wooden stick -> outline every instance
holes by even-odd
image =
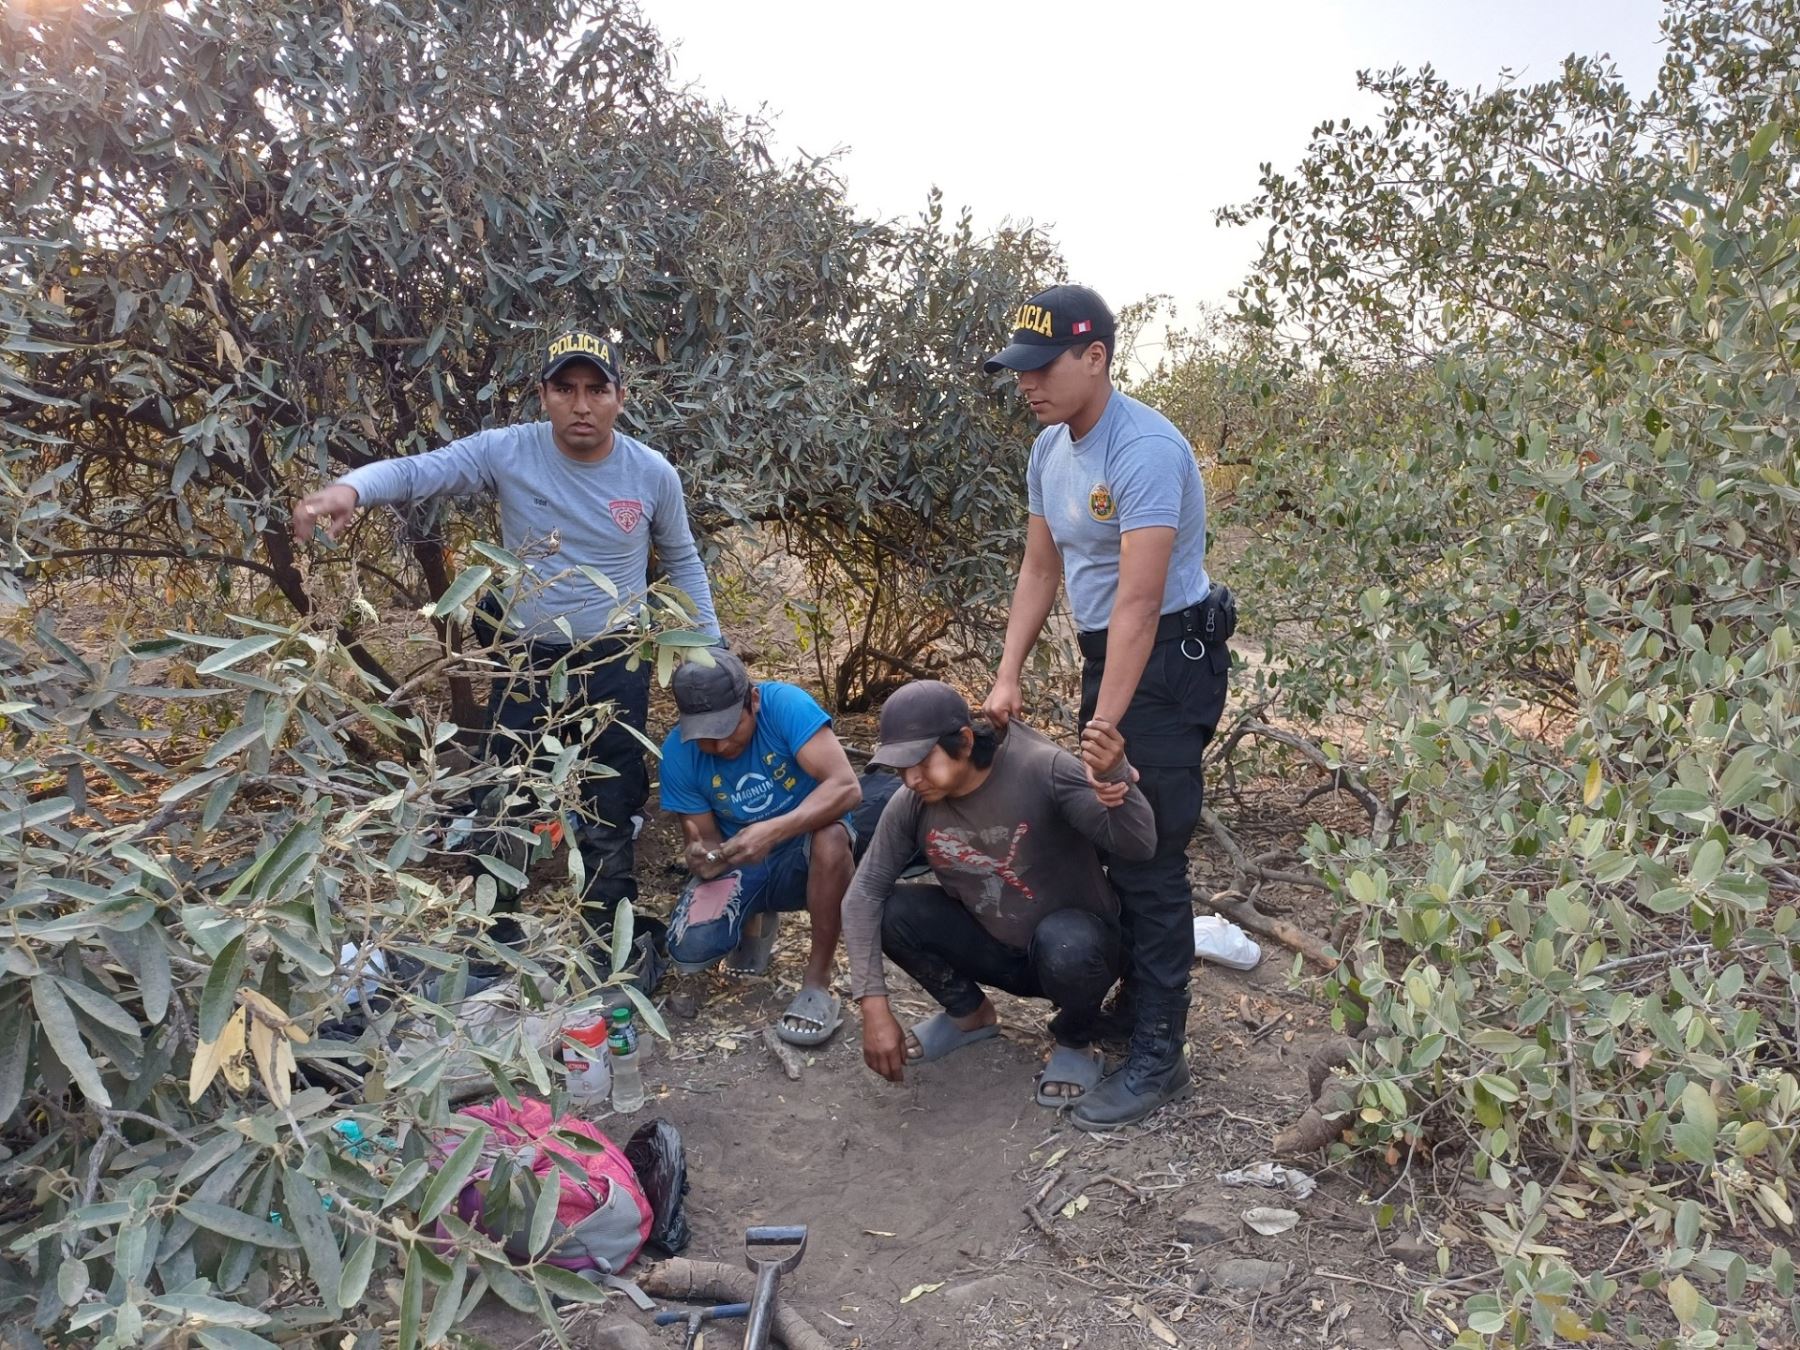
[[[1214,811],[1207,807],[1202,813],[1202,820],[1231,861],[1234,871],[1239,879],[1247,881],[1266,881],[1319,890],[1327,889],[1326,884],[1317,877],[1310,874],[1270,868],[1252,860],[1246,855],[1233,834]]]
[[[1034,1227],[1055,1247],[1061,1248],[1061,1238],[1035,1204],[1027,1202],[1022,1208]]]
[[[1110,1173],[1103,1173],[1094,1178],[1094,1183],[1106,1182],[1120,1189],[1136,1200],[1142,1200],[1142,1192],[1135,1186]]]
[[[773,1025],[763,1028],[762,1037],[763,1041],[780,1064],[787,1078],[791,1081],[799,1081],[802,1074],[802,1062],[796,1050],[780,1039]]]
[[[1277,1027],[1291,1018],[1293,1013],[1285,1011],[1280,1013],[1253,1031],[1249,1039],[1252,1044],[1260,1041]]]
[[[748,1271],[709,1261],[692,1261],[677,1257],[655,1264],[639,1276],[638,1284],[647,1292],[659,1297],[681,1301],[716,1301],[749,1302],[754,1292],[756,1280]],[[776,1336],[791,1350],[832,1350],[830,1343],[808,1323],[789,1307],[778,1292],[774,1318]]]

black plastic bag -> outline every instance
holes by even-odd
[[[646,1123],[634,1133],[624,1150],[652,1207],[653,1220],[646,1246],[665,1256],[679,1255],[691,1243],[692,1233],[684,1212],[683,1200],[689,1188],[683,1143],[676,1127],[666,1119],[658,1118]]]

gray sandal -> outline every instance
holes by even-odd
[[[801,1047],[819,1046],[833,1035],[842,1023],[841,1001],[827,990],[816,988],[803,988],[775,1026],[776,1035],[786,1043]]]
[[[974,1043],[997,1036],[999,1029],[998,1024],[991,1024],[968,1031],[959,1028],[947,1012],[939,1013],[915,1025],[911,1030],[913,1038],[920,1047],[920,1056],[908,1060],[912,1063],[921,1063],[935,1060]]]
[[[738,975],[765,975],[772,964],[773,951],[781,922],[781,911],[765,911],[747,918],[741,931],[739,944],[723,959],[722,966],[727,973]]]
[[[1058,1109],[1075,1103],[1096,1086],[1103,1076],[1103,1061],[1092,1049],[1070,1047],[1057,1044],[1037,1078],[1034,1099],[1038,1105],[1053,1109]],[[1044,1089],[1052,1083],[1080,1089],[1080,1091],[1049,1095]]]

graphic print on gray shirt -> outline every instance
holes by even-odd
[[[648,560],[653,543],[671,581],[692,600],[699,630],[716,638],[720,634],[709,583],[693,538],[677,471],[662,454],[616,430],[612,451],[598,463],[574,460],[557,449],[547,421],[482,431],[435,450],[361,466],[337,481],[356,489],[360,506],[390,505],[440,496],[467,496],[486,489],[498,498],[503,546],[525,559],[532,579],[521,586],[510,613],[518,634],[546,642],[584,641],[624,622],[648,588]],[[616,598],[582,574],[580,565],[594,569],[619,589]],[[566,636],[555,622],[560,616],[570,627]],[[544,553],[554,536],[554,551]]]

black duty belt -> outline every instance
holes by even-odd
[[[1228,587],[1214,583],[1206,597],[1192,606],[1162,615],[1157,626],[1154,639],[1155,644],[1178,641],[1191,643],[1193,649],[1183,648],[1193,659],[1198,660],[1205,655],[1208,644],[1228,641],[1236,628],[1236,602]],[[1078,648],[1085,660],[1105,660],[1109,630],[1103,629],[1077,633]]]

